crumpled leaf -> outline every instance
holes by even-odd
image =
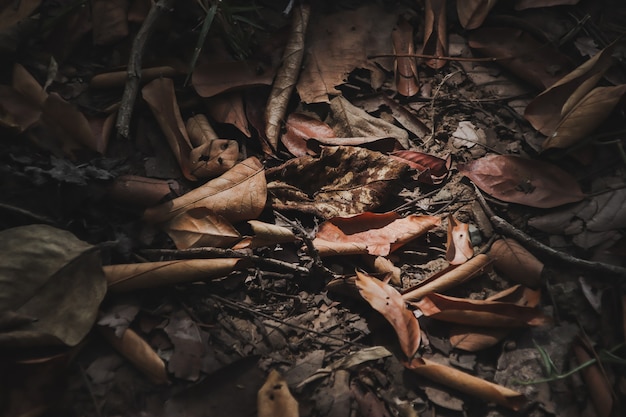
[[[484,157],[459,166],[459,172],[471,179],[479,188],[488,194],[501,200],[541,208],[550,208],[582,200],[584,195],[575,179],[567,173],[554,165],[543,161],[527,159],[519,156],[490,154]]]
[[[498,0],[466,0],[462,1],[457,1],[457,12],[460,24],[467,30],[475,29],[481,26],[490,11],[496,4]]]
[[[451,213],[448,217],[448,223],[446,249],[446,260],[451,263],[449,264],[456,265],[462,264],[474,256],[474,250],[469,235],[469,224],[458,221]]]
[[[0,259],[0,318],[11,324],[0,330],[0,347],[26,347],[63,344],[74,347],[85,337],[96,320],[99,305],[106,293],[106,283],[102,269],[99,251],[93,246],[78,239],[69,232],[46,225],[37,224],[12,228],[0,232],[0,249],[3,255]]]
[[[308,154],[311,155],[316,153],[307,148],[307,140],[313,138],[319,139],[322,138],[336,138],[335,133],[329,125],[319,120],[307,115],[299,113],[290,113],[285,124],[286,129],[285,133],[281,136],[281,141],[292,154],[297,157],[303,156]]]
[[[499,271],[503,273],[505,277],[513,281],[527,286],[533,288],[539,287],[541,283],[541,277],[544,265],[539,260],[516,241],[512,239],[500,239],[494,242],[489,252],[489,256],[494,260],[494,267]]]
[[[283,57],[283,62],[276,75],[265,110],[265,136],[271,147],[275,150],[277,149],[281,123],[284,118],[289,101],[296,85],[302,62],[304,55],[304,44],[310,13],[310,5],[303,3],[296,5],[292,13],[292,23],[291,34],[285,49]]]
[[[487,145],[487,140],[486,135],[483,129],[477,128],[474,124],[469,121],[460,121],[457,130],[452,135],[453,139],[452,144],[457,148],[465,147],[470,148],[477,144]]]
[[[448,176],[452,161],[451,155],[444,159],[417,151],[406,150],[404,151],[396,151],[391,153],[390,157],[394,158],[404,163],[408,164],[411,168],[416,169],[419,173],[418,180],[424,183],[436,185],[441,184]]]
[[[197,259],[168,261],[110,265],[103,267],[110,291],[128,291],[198,281],[209,280],[225,276],[237,268],[242,266],[247,262],[238,258],[221,258],[217,259]]]
[[[446,0],[426,0],[424,8],[425,12],[424,46],[423,44],[422,54],[439,57],[443,57],[447,56],[447,49],[448,45],[446,19]],[[446,65],[446,60],[431,59],[425,60],[425,64],[434,69],[439,69]]]
[[[417,63],[415,57],[396,57],[394,68],[396,88],[399,94],[409,97],[413,96],[419,92],[419,75],[417,69]],[[413,28],[406,19],[400,18],[396,26],[392,32],[392,38],[394,53],[398,55],[405,54],[410,55],[415,53],[413,38]]]
[[[259,390],[257,396],[257,403],[258,417],[299,417],[299,412],[298,403],[291,393],[285,380],[276,369],[272,369],[263,385]]]
[[[206,207],[197,207],[185,211],[179,214],[161,226],[172,239],[178,249],[185,249],[205,246],[223,248],[229,247],[241,239],[239,232],[225,219],[221,216],[214,213]]]
[[[338,217],[332,218],[321,224],[313,243],[321,256],[357,254],[366,254],[385,256],[431,229],[439,225],[442,221],[439,217],[423,215],[410,215],[403,218],[395,212],[382,213],[382,214],[367,212],[350,217]]]
[[[263,168],[259,160],[255,157],[251,157],[236,165],[221,176],[210,181],[178,198],[155,207],[149,208],[144,212],[144,220],[149,222],[156,223],[167,221],[182,212],[193,208],[202,207],[208,208],[216,214],[222,216],[232,223],[239,221],[256,218],[264,208],[267,197],[267,187]]]
[[[356,284],[362,297],[392,325],[398,337],[402,350],[407,358],[412,358],[419,348],[421,339],[421,332],[418,321],[411,311],[407,309],[406,305],[402,297],[398,291],[387,283],[372,277],[367,274],[357,271],[356,274]]]
[[[208,352],[197,322],[191,319],[187,313],[181,310],[169,315],[167,325],[163,327],[163,331],[167,334],[174,347],[172,354],[168,359],[168,370],[177,378],[184,379],[190,381],[196,381],[200,378],[203,358]]]
[[[347,216],[373,210],[382,204],[407,169],[405,164],[396,163],[381,153],[359,148],[344,146],[323,147],[320,156],[306,156],[292,159],[277,167],[267,170],[267,179],[273,207],[283,210],[287,209],[298,210],[327,218],[338,216]]]

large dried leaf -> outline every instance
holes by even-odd
[[[246,137],[251,137],[252,135],[248,127],[248,121],[246,117],[243,100],[241,92],[228,92],[217,95],[206,101],[206,106],[208,114],[218,123],[222,123],[231,124],[241,131]]]
[[[144,213],[144,220],[154,223],[164,222],[184,211],[194,208],[201,207],[208,208],[216,214],[222,216],[232,223],[256,218],[264,208],[267,197],[267,187],[263,168],[259,160],[255,157],[251,157],[236,165],[220,177],[214,179],[178,198],[155,207],[147,209]]]
[[[221,258],[219,259],[199,259],[152,262],[133,264],[123,264],[111,265],[103,267],[110,291],[128,291],[198,281],[204,281],[226,276],[236,268],[243,266],[245,262],[238,258]]]
[[[416,151],[406,150],[401,151],[396,151],[390,154],[391,157],[409,165],[411,168],[416,169],[419,173],[418,180],[425,183],[437,185],[442,183],[448,176],[452,161],[451,155],[444,159],[428,154]]]
[[[398,291],[388,284],[366,274],[357,271],[356,276],[356,284],[362,297],[392,325],[398,337],[402,350],[407,358],[412,358],[418,350],[421,339],[421,333],[418,320],[409,309],[408,310],[402,297]]]
[[[498,0],[466,0],[457,2],[457,12],[459,21],[464,28],[469,30],[477,28],[481,26],[490,11],[496,4]]]
[[[335,133],[329,125],[319,120],[301,113],[291,113],[288,117],[286,123],[286,131],[281,137],[281,141],[285,146],[294,156],[298,157],[315,153],[307,148],[307,140],[313,138],[319,139],[322,138],[336,138]]]
[[[229,247],[241,239],[239,232],[225,219],[221,216],[215,214],[210,210],[204,207],[197,207],[184,211],[161,226],[172,239],[178,249],[184,249],[207,246],[208,247],[219,247],[224,248]]]
[[[526,402],[524,395],[503,386],[495,384],[471,375],[451,367],[443,365],[425,358],[415,358],[409,363],[405,363],[406,367],[419,375],[427,378],[438,383],[465,393],[487,402],[492,402],[514,410],[519,410]]]
[[[562,118],[552,134],[547,139],[542,145],[543,149],[558,148],[567,148],[579,142],[584,139],[596,129],[607,119],[626,91],[626,84],[622,85],[606,87],[597,87],[580,100],[571,111]]]
[[[373,78],[382,78],[383,74],[377,64],[388,70],[392,69],[392,58],[367,59],[371,55],[392,54],[390,35],[397,20],[397,11],[387,10],[375,4],[365,4],[354,10],[343,10],[330,15],[320,15],[322,8],[315,8],[307,38],[307,51],[302,72],[297,85],[297,91],[302,101],[306,103],[329,102],[328,96],[342,94],[335,87],[344,83],[349,73],[356,68],[367,68],[373,72]]]
[[[544,264],[513,239],[500,239],[494,242],[490,250],[489,255],[494,261],[494,267],[503,274],[507,278],[515,282],[523,284],[529,287],[536,288],[540,286],[541,282],[541,277]]]
[[[41,111],[38,106],[36,106],[29,100],[12,88],[8,86],[0,85],[0,126],[16,131],[18,133],[22,133],[35,124],[40,119]]]
[[[238,61],[216,62],[210,61],[198,65],[194,70],[192,74],[192,85],[200,97],[212,97],[221,93],[243,88],[261,85],[271,85],[275,74],[275,70],[259,61]]]
[[[525,109],[524,116],[530,122],[532,126],[546,136],[552,135],[563,117],[567,115],[580,100],[592,90],[611,65],[613,60],[611,55],[615,47],[614,43],[598,53],[563,77],[531,101]]]
[[[3,31],[8,28],[25,19],[38,8],[42,1],[40,0],[26,0],[15,3],[9,1],[3,1],[0,5],[0,31]]]
[[[399,214],[392,212],[382,214],[368,212],[350,217],[337,217],[329,219],[320,226],[313,243],[321,256],[357,254],[367,254],[384,256],[439,225],[442,221],[439,217],[423,215],[412,215],[402,218]]]
[[[453,265],[434,275],[422,281],[417,285],[403,291],[403,298],[408,301],[417,300],[430,293],[443,291],[458,285],[468,280],[486,272],[488,267],[490,267],[492,262],[487,255],[479,254],[462,265]]]
[[[446,260],[453,265],[458,265],[464,263],[475,255],[469,235],[469,224],[458,221],[451,213],[448,217],[448,223],[446,249]]]
[[[257,403],[258,417],[299,417],[299,408],[297,400],[293,397],[289,390],[287,383],[277,370],[273,369],[270,372],[265,382],[258,392],[257,397]]]
[[[509,328],[544,325],[550,323],[550,318],[537,309],[510,303],[487,300],[474,300],[445,296],[435,293],[425,295],[420,301],[412,303],[417,307],[427,316],[438,320],[467,325],[479,325],[487,327],[502,327]]]
[[[470,33],[468,38],[469,46],[486,57],[500,58],[498,63],[506,68],[514,74],[540,89],[548,88],[564,76],[572,66],[569,58],[550,45],[541,43],[527,33],[519,29],[509,28],[494,28],[490,27],[475,30]]]
[[[25,347],[63,344],[74,347],[86,336],[96,319],[99,306],[106,292],[106,284],[101,266],[100,255],[96,248],[78,239],[69,232],[45,225],[31,225],[8,229],[0,232],[0,249],[3,255],[0,259],[0,318],[13,317],[10,325],[0,330],[0,347]]]
[[[575,179],[567,173],[556,166],[546,162],[510,155],[498,155],[492,154],[459,166],[459,172],[468,177],[482,190],[488,194],[501,200],[541,208],[550,208],[582,200],[584,195]]]
[[[272,204],[275,208],[300,210],[327,218],[338,216],[347,216],[373,210],[380,206],[394,189],[398,181],[406,171],[407,166],[393,161],[385,155],[367,149],[344,146],[334,146],[332,147],[323,147],[319,157],[307,156],[292,159],[281,165],[267,172],[268,186],[272,199]]]
[[[131,175],[123,175],[116,178],[112,184],[107,189],[108,197],[119,203],[145,208],[155,205],[164,200],[167,196],[179,191],[179,187],[177,183],[171,180],[162,180]]]
[[[446,0],[426,0],[424,8],[425,12],[425,23],[424,43],[422,51],[423,54],[439,57],[443,57],[447,56],[448,41],[447,38],[446,13]],[[425,64],[434,69],[442,68],[446,64],[446,60],[431,59],[425,60]]]
[[[419,92],[419,75],[417,69],[417,63],[415,57],[396,57],[394,68],[396,88],[399,94],[409,97],[413,96]],[[407,20],[401,18],[392,32],[392,38],[394,54],[400,55],[404,54],[409,55],[415,54],[413,38],[413,28]]]
[[[298,79],[304,54],[304,42],[310,14],[310,5],[302,3],[295,7],[292,13],[292,25],[290,37],[284,52],[282,65],[277,72],[273,85],[265,110],[265,136],[270,145],[273,149],[277,149],[281,125],[281,121],[285,119],[285,113]]]
[[[82,147],[97,151],[100,147],[96,140],[95,136],[87,119],[79,110],[56,93],[50,93],[47,98],[42,107],[42,122],[48,127],[50,132],[61,142],[66,153],[71,154],[72,150]]]

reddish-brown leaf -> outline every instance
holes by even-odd
[[[409,97],[413,96],[419,92],[419,75],[417,69],[417,63],[415,57],[396,57],[394,67],[396,88],[399,94]],[[392,32],[392,38],[394,53],[398,55],[405,54],[410,55],[415,53],[413,38],[413,28],[407,20],[401,17],[398,23]]]
[[[444,159],[428,154],[416,151],[406,150],[401,151],[397,151],[390,154],[391,157],[409,165],[412,168],[420,172],[418,180],[425,183],[437,185],[442,183],[447,178],[452,162],[451,155]]]
[[[192,84],[197,93],[202,97],[211,97],[221,93],[245,87],[249,87],[261,85],[271,85],[274,75],[274,70],[261,62],[257,61],[229,61],[225,62],[207,62],[199,64],[194,70],[192,76]]]
[[[457,12],[459,21],[464,28],[468,30],[475,29],[481,26],[490,11],[496,4],[498,0],[465,0],[463,1],[457,1]]]
[[[515,282],[520,283],[532,288],[537,288],[541,283],[541,277],[544,266],[543,263],[513,239],[500,239],[494,242],[490,250],[489,255],[494,261],[494,265],[497,270],[504,274],[505,277]]]
[[[448,217],[448,223],[446,249],[446,260],[453,265],[458,265],[464,263],[474,256],[474,252],[469,235],[469,224],[457,221],[451,213]]]
[[[428,55],[440,57],[447,57],[447,46],[446,5],[446,0],[427,0],[424,7],[425,13],[425,24],[424,43],[422,53]],[[446,64],[446,60],[430,59],[424,63],[435,70],[441,68]]]
[[[280,139],[285,146],[294,156],[298,157],[314,153],[307,148],[307,140],[313,138],[319,139],[328,138],[336,138],[335,133],[329,125],[315,118],[299,113],[291,113],[288,117],[286,123],[286,130]]]

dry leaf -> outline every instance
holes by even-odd
[[[538,8],[558,6],[565,5],[574,5],[578,4],[580,0],[516,0],[515,5],[515,9],[519,11],[531,8]]]
[[[302,3],[296,6],[292,13],[292,23],[291,34],[283,55],[283,62],[276,75],[265,110],[265,136],[271,147],[275,150],[277,149],[281,123],[285,116],[286,110],[297,82],[304,54],[304,44],[310,13],[310,5]]]
[[[394,68],[396,88],[399,94],[409,97],[413,96],[419,92],[419,75],[417,69],[417,63],[415,57],[396,57]],[[401,18],[392,32],[392,38],[394,54],[400,55],[403,54],[410,55],[415,53],[413,38],[413,28],[406,19]]]
[[[92,77],[89,84],[90,87],[98,89],[111,89],[124,86],[128,79],[128,71],[115,71],[105,73],[97,74]],[[141,70],[140,78],[142,82],[146,83],[157,78],[171,78],[182,74],[185,72],[170,66],[160,66],[158,67],[145,68]]]
[[[92,9],[91,14],[93,22],[93,41],[94,45],[109,45],[119,41],[126,37],[129,32],[127,14],[128,4],[128,0],[94,0],[91,4]]]
[[[613,411],[616,406],[611,384],[607,379],[603,371],[597,363],[594,363],[589,366],[587,366],[580,371],[587,387],[594,407],[599,417],[610,417],[614,415]],[[583,341],[579,337],[573,344],[572,348],[578,363],[581,364],[585,363],[598,356],[589,353]]]
[[[520,283],[532,288],[536,288],[540,286],[541,282],[541,277],[544,264],[513,239],[499,239],[493,243],[488,256],[494,260],[494,267],[506,277],[518,283]]]
[[[178,193],[180,189],[179,185],[175,182],[171,180],[162,180],[144,177],[129,175],[124,175],[116,178],[114,182],[108,187],[107,192],[109,197],[116,202],[145,208],[159,203],[166,197],[174,193]]]
[[[391,284],[402,286],[401,275],[401,268],[395,266],[393,262],[387,258],[382,256],[376,256],[364,255],[365,260],[377,273],[389,275]]]
[[[526,159],[518,156],[491,154],[484,157],[459,166],[459,172],[468,177],[482,190],[488,194],[501,200],[541,208],[550,208],[582,200],[584,195],[575,179],[567,173],[554,165],[543,161]]]
[[[125,264],[111,265],[103,267],[110,291],[129,291],[154,287],[209,280],[226,276],[236,268],[244,266],[245,262],[238,258],[221,258],[219,259],[198,259],[140,263],[136,264]]]
[[[265,382],[258,392],[257,401],[258,417],[299,417],[299,412],[298,403],[291,394],[285,379],[281,376],[279,372],[274,369],[270,372]]]
[[[446,0],[426,0],[424,8],[425,10],[425,25],[424,42],[422,54],[439,57],[443,57],[447,56],[447,49],[448,45],[446,19]],[[425,61],[426,65],[434,69],[442,68],[446,64],[446,60],[430,59]]]
[[[329,125],[319,120],[304,114],[296,113],[291,113],[288,117],[286,123],[286,131],[281,137],[281,141],[285,146],[294,156],[298,157],[314,153],[307,148],[307,140],[313,138],[319,139],[324,138],[336,138],[335,133]]]
[[[117,337],[113,328],[102,326],[98,326],[99,331],[112,346],[124,357],[128,360],[147,377],[155,384],[166,384],[169,382],[167,373],[164,362],[145,340],[140,337],[136,332],[129,328],[125,330],[121,337]]]
[[[356,277],[356,284],[362,297],[392,325],[399,339],[400,345],[407,358],[412,358],[416,353],[420,345],[421,337],[421,333],[418,320],[409,309],[408,310],[402,297],[398,291],[385,282],[379,280],[357,270]]]
[[[195,115],[187,121],[186,128],[191,144],[195,147],[190,151],[189,160],[191,173],[198,178],[210,178],[218,176],[235,166],[239,157],[239,147],[236,140],[219,139],[215,132],[204,115]]]
[[[430,293],[443,291],[458,285],[468,280],[486,272],[492,262],[487,255],[479,254],[463,264],[457,266],[453,265],[425,280],[413,287],[403,291],[403,298],[408,301],[417,300]]]
[[[231,124],[241,131],[248,138],[253,137],[248,127],[248,121],[246,117],[243,100],[241,92],[228,92],[214,96],[209,100],[206,101],[207,112],[215,122],[220,123]]]
[[[446,260],[453,265],[458,265],[464,263],[475,255],[469,235],[469,224],[457,221],[451,213],[448,217],[448,223],[446,249]]]
[[[154,223],[164,222],[189,209],[200,207],[208,208],[216,214],[220,215],[233,223],[258,217],[265,206],[267,191],[264,170],[259,160],[255,157],[251,157],[236,165],[220,177],[214,179],[178,198],[155,207],[147,209],[144,213],[144,220]]]
[[[431,229],[439,225],[441,221],[439,217],[423,215],[411,215],[403,218],[395,212],[382,213],[382,214],[368,212],[350,217],[338,217],[332,218],[321,224],[319,228],[313,243],[321,256],[356,254],[365,254],[385,256]]]
[[[457,1],[457,12],[459,21],[463,27],[468,30],[475,29],[481,26],[492,8],[495,6],[498,0],[464,0],[462,1]]]
[[[221,216],[217,215],[210,210],[204,207],[197,207],[185,211],[179,214],[161,226],[172,239],[178,249],[184,249],[200,247],[209,247],[228,248],[241,239],[239,232],[225,219]]]
[[[101,116],[86,116],[88,122],[91,128],[94,140],[95,148],[96,151],[101,154],[105,154],[108,147],[108,144],[112,133],[116,118],[116,113],[112,113],[105,117]]]
[[[416,151],[406,150],[402,151],[396,151],[390,154],[391,157],[401,162],[408,164],[411,168],[416,169],[419,173],[418,180],[424,183],[437,185],[442,183],[448,176],[452,161],[451,154],[445,160],[432,155]]]
[[[37,123],[40,119],[41,111],[39,107],[35,105],[28,99],[9,86],[0,85],[0,125],[4,128],[10,129],[18,133],[22,133]]]
[[[296,239],[292,231],[288,228],[255,220],[251,220],[247,222],[251,225],[254,234],[253,236],[247,237],[233,247],[233,249],[255,248],[274,245],[284,243],[294,242]]]
[[[0,7],[0,31],[7,29],[26,18],[38,8],[42,1],[40,0],[25,0],[18,3],[4,2]]]
[[[192,74],[192,85],[200,97],[212,97],[218,94],[246,87],[250,87],[262,85],[271,85],[275,74],[274,69],[259,61],[238,61],[216,62],[209,61],[200,64],[195,68]]]

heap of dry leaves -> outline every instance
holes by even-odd
[[[209,0],[127,0],[57,1],[0,2],[0,128],[2,132],[0,262],[0,416],[8,416],[365,416],[619,416],[625,395],[626,267],[626,163],[624,119],[626,9],[619,1],[523,0],[321,2]]]

